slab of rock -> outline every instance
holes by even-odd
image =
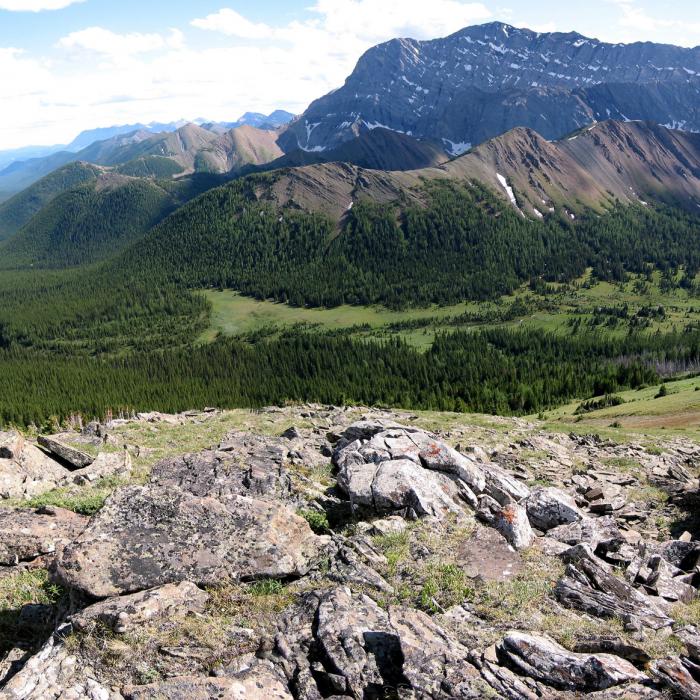
[[[688,700],[697,700],[700,696],[700,684],[696,681],[688,670],[678,658],[668,658],[653,662],[650,667],[650,671],[656,680],[663,685],[671,689],[681,698]]]
[[[534,489],[526,501],[527,514],[531,525],[544,533],[556,527],[581,520],[583,515],[572,497],[559,489],[552,487],[543,487]]]
[[[8,431],[0,431],[0,459],[17,460],[21,455],[25,443],[24,438],[18,431],[14,430]]]
[[[571,546],[579,544],[586,544],[594,551],[605,553],[617,551],[625,543],[625,539],[614,518],[606,516],[599,518],[585,517],[578,521],[556,527],[547,532],[548,537]]]
[[[554,687],[570,690],[586,691],[606,689],[619,684],[634,681],[643,681],[646,677],[629,662],[616,656],[608,654],[580,654],[569,651],[547,637],[517,632],[509,632],[498,646],[499,658],[514,667],[521,673]]]
[[[293,696],[277,673],[264,667],[257,667],[232,678],[206,678],[190,676],[172,678],[145,686],[133,686],[124,689],[124,697],[128,700],[293,700]]]
[[[64,442],[51,436],[38,436],[38,444],[45,450],[69,465],[69,468],[80,469],[90,466],[95,458],[91,455],[67,444]]]
[[[477,523],[474,533],[470,538],[461,542],[457,546],[457,554],[460,565],[470,578],[479,578],[486,581],[506,581],[520,573],[524,568],[521,556],[513,547],[509,546],[505,538],[493,529]]]
[[[62,633],[55,633],[38,653],[31,657],[16,675],[11,677],[0,692],[3,700],[123,700],[123,696],[102,683],[93,669],[67,650],[63,643]]]
[[[242,495],[260,498],[288,498],[292,491],[291,479],[283,465],[286,452],[278,451],[261,438],[248,436],[250,440],[241,438],[227,450],[205,451],[163,460],[154,465],[151,475],[151,482],[166,487],[176,487],[198,496],[225,497],[235,495]]]
[[[314,535],[305,520],[283,505],[241,496],[232,496],[224,502],[210,497],[198,497],[176,488],[148,485],[121,488],[111,496],[80,537],[63,551],[56,564],[55,576],[59,582],[97,598],[105,598],[187,580],[200,585],[217,586],[226,582],[268,577],[284,578],[304,575],[328,539]]]
[[[194,612],[202,613],[210,596],[207,593],[188,581],[184,581],[178,584],[170,584],[129,595],[107,599],[92,605],[70,618],[74,628],[80,631],[90,630],[98,624],[120,634],[156,618],[179,614],[183,615]]]
[[[565,606],[581,610],[597,617],[608,618],[617,618],[639,629],[646,626],[654,630],[669,626],[673,622],[659,605],[652,599],[613,574],[607,565],[595,556],[587,545],[578,545],[563,556],[571,562],[567,567],[565,575],[555,586],[555,596]]]
[[[67,470],[61,465],[32,444],[26,442],[18,459],[0,459],[0,499],[27,499],[56,488],[66,478]]]
[[[70,471],[61,485],[66,484],[72,484],[83,485],[92,483],[108,477],[120,477],[124,478],[130,476],[132,469],[132,461],[131,456],[127,450],[115,453],[101,452],[89,466],[81,469]]]
[[[13,566],[25,561],[31,561],[43,555],[54,554],[76,538],[85,528],[88,518],[60,508],[46,507],[38,510],[0,509],[0,565]]]

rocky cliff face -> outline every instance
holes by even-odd
[[[378,46],[365,53],[343,87],[311,104],[305,114],[291,126],[284,139],[285,151],[298,147],[315,151],[332,147],[350,138],[353,128],[371,129],[382,126],[418,137],[441,140],[447,152],[456,155],[477,144],[517,126],[531,127],[548,139],[559,138],[597,119],[642,119],[691,130],[700,130],[700,50],[648,43],[610,45],[578,34],[538,33],[498,23],[469,27],[447,38],[428,41],[397,39]]]
[[[147,414],[41,440],[42,456],[52,473],[44,485],[64,484],[51,498],[84,505],[86,493],[113,491],[91,519],[49,505],[37,511],[14,501],[0,510],[0,655],[0,696],[14,700],[121,700],[226,698],[320,700],[324,698],[447,698],[572,699],[586,693],[599,700],[665,698],[671,689],[681,698],[697,698],[700,692],[699,545],[696,518],[700,448],[686,438],[669,438],[651,447],[630,437],[620,444],[592,436],[551,434],[524,420],[493,418],[486,428],[452,416],[312,406],[229,413]],[[31,474],[30,494],[40,487],[31,471],[39,448],[13,432],[0,435],[0,469],[22,494],[22,472]],[[108,455],[124,443],[135,461],[133,474]],[[176,449],[183,444],[199,448],[182,456]]]

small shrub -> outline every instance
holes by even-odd
[[[317,534],[325,534],[330,531],[330,527],[327,515],[325,511],[320,511],[309,509],[301,509],[296,512],[306,520],[313,531]]]
[[[662,384],[654,398],[662,398],[667,396],[668,394],[668,389],[666,385]]]

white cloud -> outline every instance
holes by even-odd
[[[275,31],[268,25],[260,23],[254,23],[248,20],[237,12],[229,8],[225,8],[216,13],[211,14],[204,18],[192,20],[192,25],[201,29],[215,31],[222,33],[228,36],[238,37],[248,39],[264,39],[271,38]]]
[[[0,10],[4,10],[18,12],[38,12],[48,10],[58,10],[63,9],[73,4],[84,2],[86,0],[0,0]]]
[[[695,45],[700,44],[700,23],[672,17],[659,17],[653,16],[644,8],[639,6],[636,0],[606,0],[619,8],[620,15],[617,27],[611,26],[606,29],[611,40],[630,42],[631,41],[648,41],[669,42],[671,34],[673,43],[685,45]]]
[[[172,30],[169,38],[159,34],[144,34],[138,33],[118,34],[100,27],[91,27],[83,30],[74,32],[60,39],[57,45],[59,48],[96,53],[109,56],[128,57],[136,54],[157,51],[167,47],[174,48],[182,48],[184,40],[182,32],[178,30]]]

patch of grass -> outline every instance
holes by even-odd
[[[404,530],[399,532],[376,536],[374,539],[374,543],[386,558],[388,563],[388,575],[392,576],[396,575],[400,564],[410,559],[411,528],[408,527]]]
[[[310,509],[301,509],[296,512],[306,520],[313,531],[317,534],[325,534],[330,531],[330,527],[327,514],[323,511],[319,511]]]
[[[689,625],[700,626],[700,598],[696,598],[691,603],[678,603],[673,606],[671,610],[671,616],[677,624],[684,626]]]
[[[516,621],[520,624],[528,626],[528,620],[541,613],[548,613],[551,607],[551,596],[554,586],[564,572],[564,566],[559,560],[545,556],[532,550],[522,553],[526,560],[525,570],[508,581],[502,582],[489,582],[477,590],[474,602],[477,613],[483,618],[498,623],[508,623]]]
[[[607,466],[612,468],[619,472],[626,473],[630,473],[638,471],[642,468],[638,461],[631,458],[623,457],[616,457],[614,458],[603,459],[603,463]]]
[[[45,506],[53,506],[63,508],[85,516],[92,516],[100,510],[109,496],[120,486],[124,485],[128,482],[122,479],[108,477],[97,482],[93,485],[81,487],[68,487],[56,489],[40,495],[26,501],[17,502],[13,504],[31,508],[39,508]]]
[[[50,582],[47,571],[40,569],[23,571],[0,578],[0,654],[9,650],[21,642],[34,647],[43,642],[53,626],[54,619],[47,619],[45,624],[41,624],[37,627],[23,627],[20,623],[20,614],[23,607],[30,604],[55,606],[65,593],[60,587]]]
[[[429,565],[427,572],[427,577],[421,588],[419,598],[420,607],[430,612],[436,613],[474,598],[474,591],[464,571],[454,564],[443,564],[441,565]]]

